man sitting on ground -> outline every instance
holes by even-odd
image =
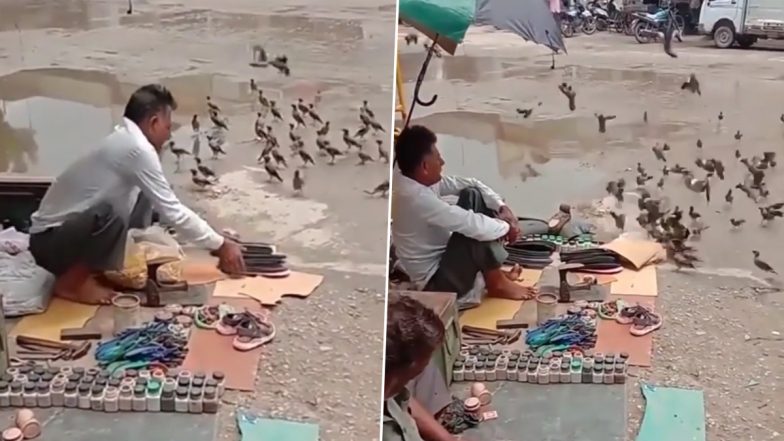
[[[46,193],[37,212],[32,215],[30,250],[39,265],[55,275],[54,295],[85,303],[107,304],[114,293],[112,289],[99,283],[103,271],[122,269],[128,229],[149,227],[153,209],[187,241],[215,252],[219,258],[219,268],[228,273],[240,273],[245,270],[240,245],[216,232],[209,224],[181,203],[173,191],[164,174],[159,157],[167,140],[171,137],[171,112],[176,109],[176,103],[170,92],[161,85],[148,85],[140,88],[131,96],[125,108],[123,122],[93,150],[69,166],[53,183]]]
[[[461,305],[468,303],[478,303],[475,290],[477,278],[480,274],[490,296],[512,299],[527,299],[533,295],[533,291],[514,282],[520,275],[520,267],[506,273],[501,268],[508,255],[501,241],[515,242],[520,234],[517,218],[499,195],[476,179],[442,175],[443,160],[436,146],[437,136],[424,126],[411,126],[401,132],[395,146],[395,159],[398,168],[393,178],[392,199],[392,240],[403,269],[419,289],[429,291],[456,292]],[[451,205],[441,198],[449,195],[458,196],[457,205]]]
[[[439,317],[433,311],[414,299],[390,291],[388,298],[385,363],[383,428],[382,441],[454,441],[458,439],[442,427],[425,407],[412,397],[406,385],[427,367],[433,353],[442,343],[445,332],[444,326]]]

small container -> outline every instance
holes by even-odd
[[[68,382],[73,382],[77,383],[80,382],[81,376],[77,374],[73,373],[72,373],[66,377]]]
[[[136,384],[136,379],[129,377],[125,377],[120,380],[120,386],[129,386],[131,389],[131,391]]]
[[[603,382],[603,364],[596,363],[593,368],[592,379],[592,383],[595,384],[602,384]]]
[[[179,377],[177,381],[177,386],[180,387],[190,388],[191,382],[191,378],[189,377]]]
[[[541,293],[536,296],[537,318],[537,324],[540,325],[555,317],[556,307],[559,298],[555,295],[550,293]]]
[[[194,376],[192,380],[191,381],[191,389],[199,389],[199,390],[203,389],[204,385],[204,378],[202,378]]]
[[[139,378],[143,378],[149,381],[151,378],[151,373],[149,370],[143,369],[138,371],[138,376]]]
[[[142,412],[146,411],[146,387],[138,384],[134,387],[133,391],[132,410],[135,412]]]
[[[539,384],[539,369],[538,364],[529,363],[527,370],[527,383]]]
[[[39,381],[47,382],[47,383],[51,382],[54,378],[54,374],[53,374],[49,372],[46,372],[40,376]]]
[[[485,367],[484,362],[477,362],[477,363],[474,369],[474,380],[479,381],[486,381],[487,377],[486,378]]]
[[[93,376],[89,375],[85,374],[87,375],[82,376],[80,380],[81,383],[84,384],[91,385],[94,383],[95,379]]]
[[[462,362],[458,361],[457,360],[454,364],[453,369],[453,380],[456,381],[460,382],[464,381],[464,366]]]
[[[517,381],[518,379],[518,374],[517,361],[512,362],[510,358],[510,362],[507,366],[506,375],[506,379],[512,381]]]
[[[114,333],[117,334],[127,329],[140,327],[140,300],[137,296],[126,294],[120,294],[115,296],[112,300],[114,324]]]
[[[145,388],[147,387],[148,381],[146,378],[142,377],[137,377],[135,380],[135,385],[138,386],[140,385],[144,387]]]
[[[175,412],[180,413],[187,413],[189,410],[188,389],[183,387],[178,387],[175,392]]]
[[[543,365],[538,368],[537,376],[538,384],[549,384],[550,382],[550,375],[549,366],[547,365]]]
[[[623,364],[616,364],[614,368],[614,372],[613,379],[615,384],[624,384],[626,381],[626,373],[625,368]]]
[[[23,396],[23,384],[15,381],[10,383],[9,388],[9,397],[10,405],[14,407],[23,407],[24,403]]]
[[[62,366],[59,370],[59,372],[67,377],[73,373],[73,368],[69,366]]]
[[[50,387],[50,384],[45,382],[39,382],[36,386],[36,395],[37,407],[42,408],[50,408],[52,405],[52,399]]]
[[[104,387],[99,385],[94,385],[91,389],[90,404],[90,408],[95,411],[103,411]]]
[[[17,427],[11,427],[2,431],[2,441],[20,441],[24,440],[24,435],[22,431]]]
[[[613,365],[607,364],[605,364],[603,374],[603,383],[606,384],[614,384],[614,369]]]
[[[504,358],[500,358],[497,362],[495,367],[496,379],[498,381],[506,381],[507,377],[508,359]]]
[[[474,361],[466,361],[465,365],[464,366],[464,381],[474,381],[475,379]]]
[[[10,407],[10,387],[9,383],[4,381],[0,381],[0,408]]]
[[[225,390],[225,375],[223,372],[219,371],[216,371],[212,372],[212,378],[216,381],[218,382],[217,396],[219,397],[222,396]]]
[[[85,375],[88,376],[90,376],[94,378],[98,376],[101,370],[98,368],[87,368],[85,371]]]
[[[148,383],[146,396],[147,398],[147,411],[154,412],[161,412],[161,385],[158,381],[154,380]]]
[[[77,390],[78,384],[75,382],[69,382],[65,384],[64,395],[64,407],[69,408],[78,408],[78,394]]]
[[[36,384],[31,382],[24,383],[22,396],[23,398],[24,407],[31,408],[36,407],[37,403]]]
[[[582,360],[574,358],[570,364],[570,382],[573,383],[578,384],[582,382]]]
[[[91,404],[90,401],[90,396],[91,386],[85,383],[81,383],[78,387],[77,392],[78,392],[77,407],[80,409],[90,409]]]
[[[204,389],[203,400],[203,412],[209,414],[213,414],[217,413],[219,405],[217,394],[217,389],[213,387],[207,387]]]
[[[478,398],[474,397],[470,397],[465,399],[463,405],[464,403],[464,408],[465,412],[478,418],[480,409],[481,408],[481,404]]]
[[[161,396],[161,412],[175,412],[175,396],[176,382],[172,378],[167,378],[163,384]]]
[[[493,361],[488,361],[484,363],[485,380],[488,381],[496,381],[497,379],[496,373],[495,362]]]
[[[108,381],[107,386],[110,386],[119,389],[120,385],[122,384],[122,380],[119,378],[110,378]]]
[[[133,411],[133,392],[134,386],[127,384],[121,384],[119,392],[118,403],[118,407],[119,411]]]
[[[84,375],[85,373],[85,368],[81,367],[73,367],[72,369],[72,373],[77,375],[80,377]]]
[[[119,389],[114,386],[107,386],[104,392],[104,396],[103,407],[104,411],[110,413],[114,413],[119,411]]]
[[[203,413],[203,404],[202,389],[191,389],[189,397],[188,410],[189,413]]]
[[[570,366],[568,363],[562,362],[560,368],[560,383],[571,383],[571,377]]]
[[[105,387],[108,383],[108,379],[106,378],[96,377],[96,378],[93,384],[103,387]]]

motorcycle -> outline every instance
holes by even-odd
[[[597,29],[596,25],[596,21],[590,11],[578,4],[577,6],[566,11],[561,14],[561,30],[564,36],[568,38],[579,32],[585,33],[587,36],[595,33]]]
[[[633,34],[637,42],[641,44],[646,44],[663,37],[668,24],[672,21],[675,26],[675,37],[681,42],[681,36],[685,26],[685,21],[682,16],[676,15],[672,7],[667,7],[653,14],[645,13],[638,13],[634,14],[635,18],[632,25]]]
[[[611,24],[610,15],[608,11],[603,7],[599,4],[599,0],[594,0],[588,4],[587,9],[592,15],[595,21],[597,30],[600,31],[605,31],[611,28]]]

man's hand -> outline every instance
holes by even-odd
[[[218,267],[223,272],[230,275],[239,275],[245,273],[245,265],[242,253],[242,246],[233,240],[228,238],[225,238],[223,243],[216,253],[219,259]]]
[[[509,243],[515,243],[519,238],[521,234],[517,217],[508,206],[504,205],[499,209],[498,214],[498,218],[506,222],[510,225],[509,231],[505,237],[505,240]]]

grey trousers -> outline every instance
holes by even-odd
[[[102,202],[83,212],[75,214],[59,226],[31,235],[29,248],[38,265],[58,277],[77,264],[84,264],[92,271],[97,272],[123,269],[128,228],[147,228],[152,222],[152,208],[148,199],[140,194],[128,221],[117,215],[109,202]]]
[[[500,268],[508,255],[500,241],[481,242],[458,233],[453,233],[441,258],[438,269],[425,285],[424,290],[434,292],[456,292],[459,300],[473,289],[477,273]],[[457,204],[462,208],[496,218],[496,213],[489,209],[484,202],[481,192],[477,188],[470,187],[461,191]]]
[[[412,396],[421,404],[433,415],[437,414],[452,402],[452,396],[444,378],[435,362],[431,359],[428,365],[422,373],[409,382],[407,387]]]

